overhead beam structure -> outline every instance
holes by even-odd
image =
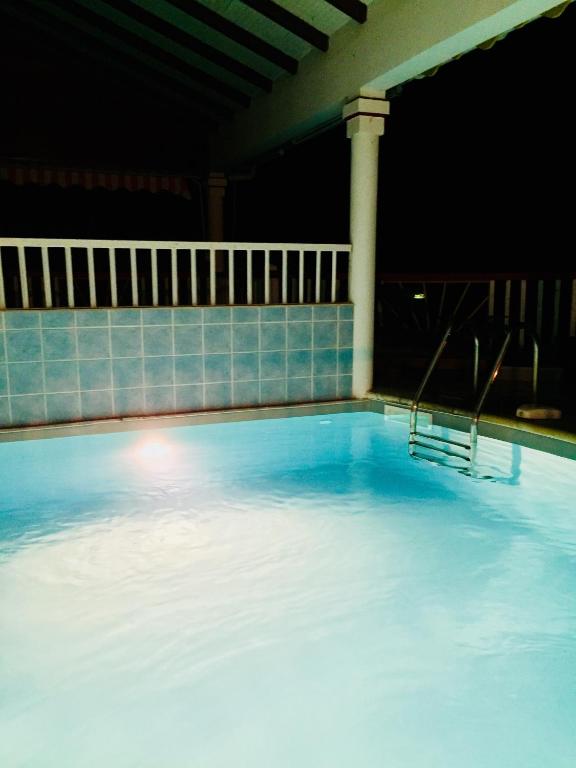
[[[364,89],[383,91],[414,78],[495,37],[501,35],[557,6],[559,0],[479,0],[464,3],[460,0],[421,0],[417,2],[402,0],[376,0],[370,5],[368,22],[362,25],[347,24],[331,36],[329,50],[324,53],[312,51],[300,63],[298,76],[277,81],[272,94],[254,99],[250,110],[236,116],[232,124],[225,128],[216,145],[216,161],[219,168],[231,168],[246,164],[294,139],[308,134],[333,121],[339,120],[343,104]]]
[[[331,5],[347,15],[358,23],[364,23],[367,18],[367,6],[359,0],[325,0]]]
[[[283,28],[321,51],[327,51],[329,47],[329,37],[319,30],[302,19],[271,0],[240,0],[246,5],[261,15],[267,18]]]

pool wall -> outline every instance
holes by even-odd
[[[350,304],[294,306],[67,310],[12,310],[0,312],[0,428],[130,416],[154,415],[237,407],[345,399],[351,397],[353,308]]]

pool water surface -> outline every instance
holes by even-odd
[[[550,768],[575,768],[576,746],[576,462],[481,437],[485,460],[501,470],[495,483],[407,457],[408,425],[370,412],[199,426],[0,444],[0,765],[4,768]]]

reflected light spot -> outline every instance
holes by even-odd
[[[161,469],[170,465],[174,458],[174,446],[165,439],[155,437],[153,438],[147,438],[138,442],[133,451],[133,456],[138,462],[151,468],[157,468]]]

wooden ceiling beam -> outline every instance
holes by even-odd
[[[175,24],[166,20],[142,7],[124,0],[106,0],[107,4],[111,6],[128,17],[140,23],[155,32],[178,44],[208,61],[263,90],[270,92],[272,88],[272,80],[227,54],[207,44]]]
[[[328,50],[329,46],[329,37],[325,34],[294,14],[284,8],[272,0],[240,0],[246,5],[306,42],[324,52]]]
[[[168,2],[190,16],[256,54],[292,74],[296,74],[298,70],[298,61],[264,40],[205,6],[195,0],[168,0]]]
[[[359,0],[327,0],[325,1],[342,12],[358,23],[364,23],[367,19],[367,5]]]

